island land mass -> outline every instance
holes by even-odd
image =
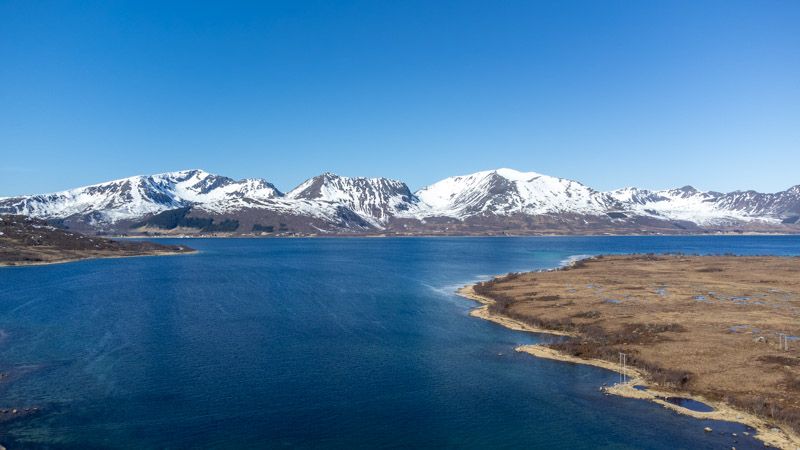
[[[516,349],[538,357],[599,366],[620,372],[620,383],[602,389],[608,393],[652,400],[678,412],[702,418],[741,422],[754,428],[765,445],[793,449],[800,447],[800,258],[763,256],[599,255],[556,270],[509,274],[460,289],[459,293],[483,304],[471,314],[515,329],[558,334],[550,343],[520,346]],[[695,401],[708,408],[698,410],[685,407],[675,399]]]

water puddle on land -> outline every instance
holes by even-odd
[[[694,411],[699,412],[710,412],[714,411],[714,408],[706,404],[699,401],[687,398],[679,397],[667,397],[657,396],[658,399],[663,400],[674,405]]]

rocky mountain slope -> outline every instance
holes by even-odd
[[[301,199],[343,205],[360,216],[371,225],[379,228],[385,225],[394,217],[400,215],[416,215],[421,213],[419,199],[413,194],[405,183],[384,178],[352,178],[339,176],[331,173],[325,173],[319,176],[307,180],[287,194],[287,198],[296,200]]]
[[[509,169],[498,169],[444,179],[413,193],[404,182],[382,178],[349,178],[327,173],[309,179],[285,194],[263,179],[236,180],[198,170],[191,170],[127,178],[51,194],[25,196],[0,199],[0,214],[21,214],[51,221],[77,230],[103,233],[244,234],[268,235],[289,234],[370,234],[385,233],[412,234],[591,233],[684,233],[688,232],[745,231],[800,232],[800,185],[775,194],[741,191],[726,193],[700,191],[689,186],[676,189],[655,191],[630,187],[608,192],[599,192],[576,181]]]

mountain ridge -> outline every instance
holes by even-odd
[[[0,214],[20,214],[51,221],[84,231],[121,234],[178,233],[201,234],[215,232],[238,234],[426,234],[647,233],[745,231],[800,232],[800,184],[776,193],[761,193],[751,190],[739,190],[727,193],[699,190],[691,186],[659,190],[630,187],[602,192],[574,180],[505,168],[445,178],[413,192],[403,181],[386,178],[347,177],[327,172],[308,179],[284,193],[264,178],[235,179],[195,169],[129,177],[53,193],[0,198]]]

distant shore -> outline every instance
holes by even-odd
[[[195,250],[183,245],[166,245],[144,241],[122,241],[94,236],[88,236],[53,226],[44,221],[23,216],[0,216],[0,266],[12,267],[19,266],[33,266],[65,263],[89,259],[173,255],[194,253]]]
[[[792,450],[800,447],[800,438],[795,431],[785,426],[777,428],[772,421],[729,404],[719,394],[711,398],[695,392],[692,386],[679,387],[655,380],[664,378],[662,372],[672,374],[685,368],[678,363],[672,368],[669,347],[674,344],[684,348],[683,352],[692,353],[691,333],[680,330],[659,336],[650,336],[638,343],[634,341],[612,348],[637,356],[642,364],[651,364],[659,373],[654,375],[641,367],[627,365],[624,369],[610,357],[590,357],[591,353],[606,355],[613,353],[604,348],[592,348],[592,337],[586,337],[587,323],[596,328],[605,325],[600,316],[624,322],[632,310],[624,306],[591,297],[579,286],[591,278],[602,282],[606,285],[614,284],[614,290],[629,288],[638,296],[646,297],[640,290],[670,278],[647,279],[637,272],[630,280],[619,277],[617,272],[608,272],[602,264],[620,265],[619,270],[627,271],[626,263],[661,265],[653,274],[658,274],[672,261],[649,257],[653,261],[614,261],[614,258],[640,258],[641,254],[600,258],[589,261],[573,261],[572,266],[552,271],[497,277],[489,290],[484,282],[458,289],[459,295],[481,304],[469,314],[515,330],[564,336],[573,345],[522,345],[515,350],[541,358],[573,363],[590,365],[625,374],[629,378],[626,382],[603,388],[604,393],[649,400],[676,412],[698,418],[742,423],[757,431],[756,437],[767,445]],[[721,258],[728,258],[727,264],[750,266],[758,260],[733,257],[692,257],[706,278],[711,274],[718,277],[726,276],[727,266],[712,266],[722,262]],[[694,400],[713,407],[713,412],[694,411],[665,401],[666,397],[680,397]],[[685,294],[659,293],[658,288],[654,294],[658,301],[679,305]],[[688,269],[685,258],[679,267],[689,284],[698,283],[699,279],[691,280],[692,266]],[[673,317],[673,312],[651,310],[655,317]],[[790,262],[793,270],[796,262],[791,258],[775,258],[775,263]],[[773,359],[787,356],[772,356],[773,347],[761,347]],[[691,373],[691,380],[702,381],[703,373]],[[641,317],[627,319],[642,329]],[[608,289],[600,297],[612,297],[617,294]],[[643,308],[640,304],[631,299],[631,308]],[[496,295],[502,296],[502,308],[495,300]],[[476,292],[478,286],[491,295]],[[775,391],[774,396],[785,396],[784,392]],[[691,317],[685,327],[693,328]],[[648,304],[651,299],[642,299],[641,303]],[[755,309],[762,310],[764,305],[757,305]],[[542,303],[529,308],[530,303]]]
[[[190,255],[200,253],[196,250],[192,249],[183,251],[169,251],[148,253],[121,255],[113,255],[109,254],[77,256],[54,260],[44,261],[0,261],[0,267],[21,267],[42,266],[64,264],[82,261],[102,259],[111,259],[134,258],[144,257],[165,256]]]
[[[618,233],[614,234],[606,233],[582,234],[541,233],[473,234],[392,234],[388,233],[360,234],[337,233],[287,234],[267,234],[263,235],[253,234],[184,234],[120,235],[110,234],[104,237],[115,239],[191,239],[214,238],[243,238],[276,239],[317,238],[474,238],[478,237],[491,238],[557,237],[700,237],[723,236],[800,236],[800,232],[795,233],[777,232],[710,232],[706,233],[679,233],[675,234],[641,233]]]

